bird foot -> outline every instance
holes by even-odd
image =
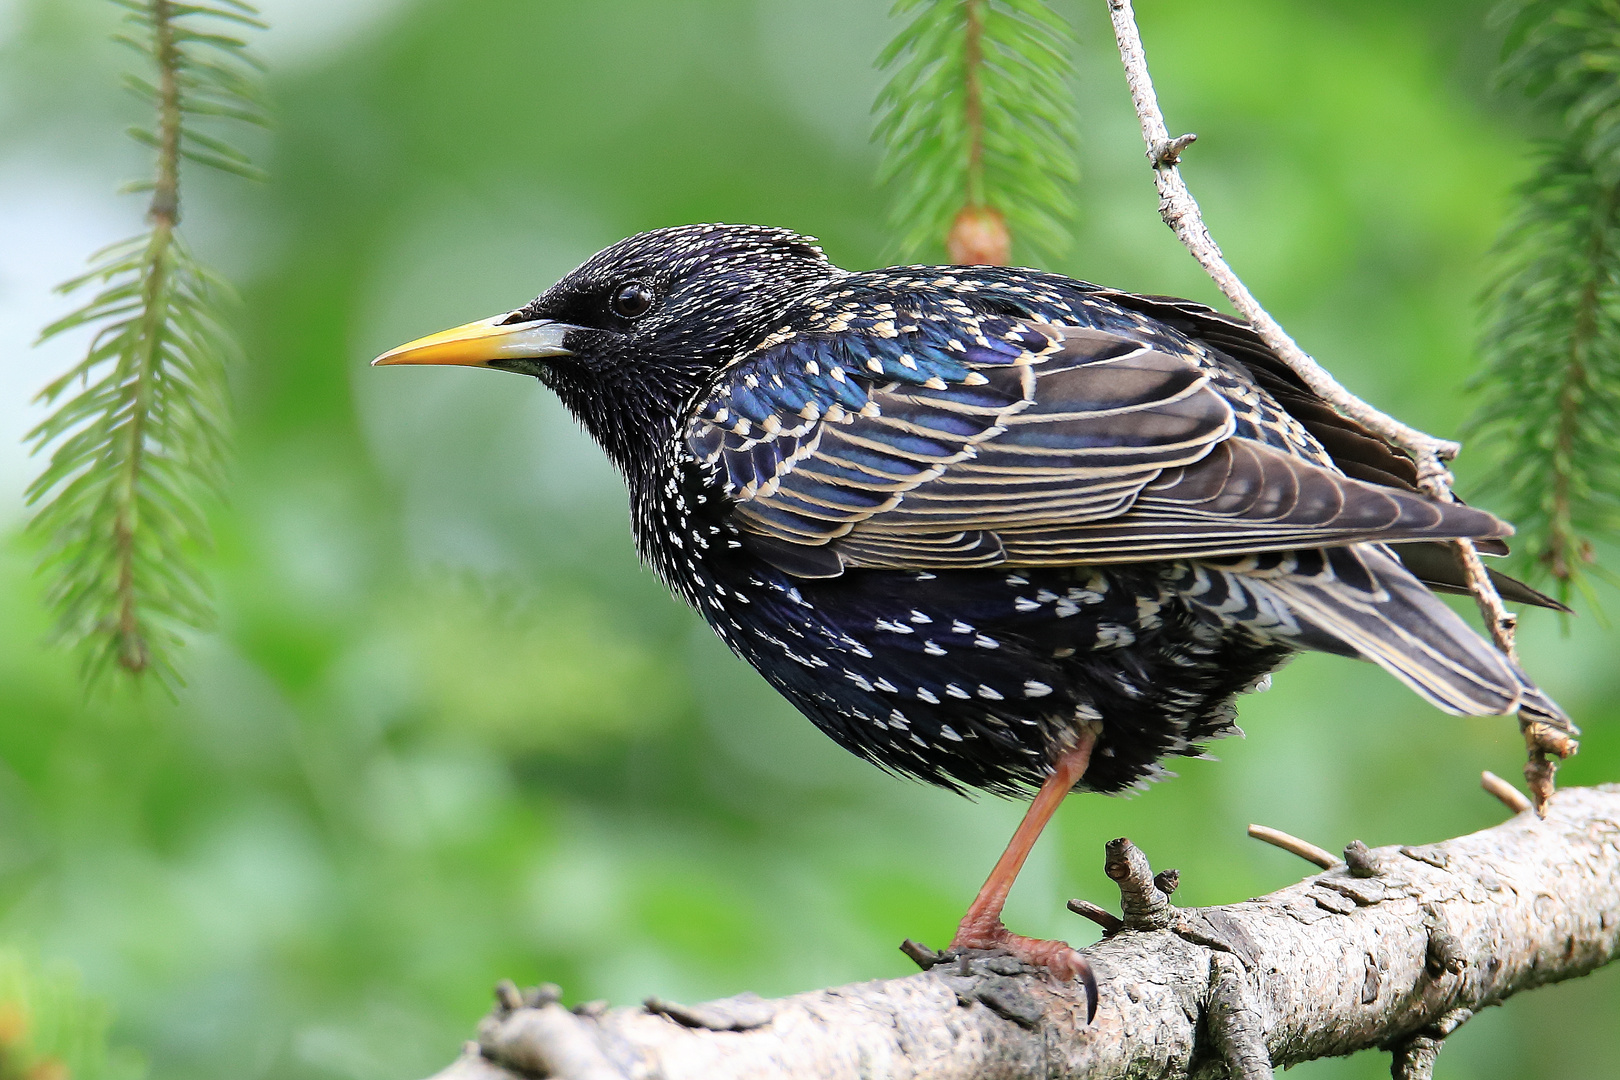
[[[1061,981],[1068,981],[1089,972],[1089,963],[1065,941],[1032,938],[1012,933],[998,921],[990,927],[959,930],[950,947],[954,949],[1005,953],[1032,967],[1044,968]]]
[[[959,928],[949,948],[956,951],[973,950],[1005,954],[1032,968],[1044,969],[1062,983],[1079,979],[1087,989],[1087,1022],[1095,1015],[1099,994],[1097,984],[1090,965],[1082,955],[1065,941],[1033,938],[1012,933],[996,918],[980,921],[969,918]]]

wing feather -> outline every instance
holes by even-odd
[[[1360,542],[1499,535],[1508,530],[1491,515],[1459,505],[1444,506],[1419,493],[1354,478],[1278,447],[1237,436],[1234,408],[1212,379],[1206,355],[1096,329],[973,314],[949,299],[946,312],[907,311],[834,333],[791,336],[743,360],[699,407],[685,440],[694,456],[721,469],[736,520],[756,552],[791,573],[826,577],[843,567],[917,568],[1063,564],[1211,557]],[[1359,431],[1320,426],[1367,458]]]

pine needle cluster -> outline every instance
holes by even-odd
[[[898,0],[893,13],[909,20],[878,60],[892,75],[876,101],[877,137],[885,148],[880,178],[892,191],[892,221],[902,257],[937,257],[956,223],[1004,222],[1027,261],[1059,259],[1068,249],[1073,231],[1078,176],[1076,98],[1073,87],[1074,37],[1069,24],[1041,0]]]
[[[1493,502],[1520,527],[1517,545],[1542,575],[1552,578],[1562,599],[1587,588],[1586,575],[1594,570],[1594,542],[1620,536],[1620,0],[1514,0],[1496,13],[1508,30],[1500,82],[1525,94],[1558,123],[1558,134],[1539,147],[1537,168],[1521,189],[1519,207],[1497,246],[1502,272],[1486,296],[1485,366],[1475,383],[1484,398],[1472,425],[1473,440],[1493,452],[1498,464],[1488,483]]]
[[[252,8],[235,0],[181,4],[163,0],[112,0],[127,11],[123,42],[147,58],[156,81],[128,74],[125,86],[153,107],[155,124],[128,133],[156,151],[153,176],[128,190],[150,192],[147,231],[93,255],[89,272],[58,287],[61,292],[95,291],[81,307],[44,329],[40,340],[88,328],[93,335],[85,357],[38,395],[54,411],[27,436],[38,452],[49,450],[48,465],[27,491],[37,510],[29,528],[43,545],[42,565],[61,640],[82,650],[88,678],[116,668],[173,679],[172,651],[185,627],[206,627],[211,617],[209,591],[197,558],[208,543],[207,506],[221,494],[228,429],[225,365],[233,347],[217,316],[229,290],[193,258],[178,235],[182,160],[252,178],[259,175],[243,153],[197,126],[221,119],[263,125],[266,116],[255,78],[258,66],[236,31],[262,26]]]

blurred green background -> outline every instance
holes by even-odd
[[[145,1056],[154,1078],[418,1078],[445,1064],[485,1010],[496,978],[560,982],[569,1000],[773,994],[907,972],[903,936],[942,945],[1022,810],[998,799],[971,802],[885,776],[846,755],[790,710],[636,564],[618,479],[542,388],[498,373],[369,369],[369,357],[415,335],[520,305],[593,250],[645,227],[704,220],[767,222],[813,233],[845,267],[881,266],[888,254],[867,109],[880,80],[870,63],[891,32],[882,0],[577,0],[274,0],[263,45],[281,124],[252,148],[275,177],[267,186],[188,175],[185,227],[196,250],[240,285],[239,456],[214,565],[222,623],[185,652],[186,689],[84,696],[72,660],[40,646],[47,627],[21,526],[28,398],[82,343],[29,351],[34,332],[67,305],[48,291],[98,245],[137,230],[142,201],[111,192],[146,168],[144,152],[118,134],[140,111],[115,88],[132,55],[107,42],[117,11],[95,0],[0,0],[0,660],[0,942],[80,973],[83,988],[112,1008],[114,1041]],[[1481,1],[1150,0],[1140,16],[1172,128],[1200,133],[1186,171],[1227,254],[1272,311],[1354,389],[1429,430],[1453,434],[1463,418],[1487,252],[1527,164],[1535,123],[1488,89],[1495,48]],[[1511,721],[1442,717],[1370,665],[1305,656],[1241,709],[1247,733],[1142,797],[1070,799],[1013,894],[1008,921],[1020,931],[1092,940],[1092,927],[1062,910],[1071,895],[1111,902],[1101,843],[1129,833],[1158,865],[1181,868],[1183,903],[1235,901],[1297,880],[1305,866],[1242,835],[1247,822],[1271,823],[1327,846],[1426,842],[1499,822],[1503,810],[1477,788],[1482,767],[1515,777],[1522,753]],[[1083,39],[1084,221],[1066,272],[1130,289],[1216,298],[1160,221],[1101,0],[1069,4]],[[1490,1009],[1451,1038],[1438,1077],[1612,1078],[1620,1050],[1620,969]],[[1584,752],[1560,774],[1569,785],[1620,779],[1617,632],[1588,613],[1570,623],[1534,612],[1522,637],[1527,666],[1585,725]],[[1311,1080],[1388,1075],[1383,1054],[1301,1066]]]

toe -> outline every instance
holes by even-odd
[[[1087,1023],[1094,1019],[1099,999],[1098,986],[1090,965],[1082,955],[1064,941],[1033,939],[1007,933],[999,947],[1031,965],[1046,968],[1057,980],[1065,982],[1079,980],[1085,988],[1087,999]]]

